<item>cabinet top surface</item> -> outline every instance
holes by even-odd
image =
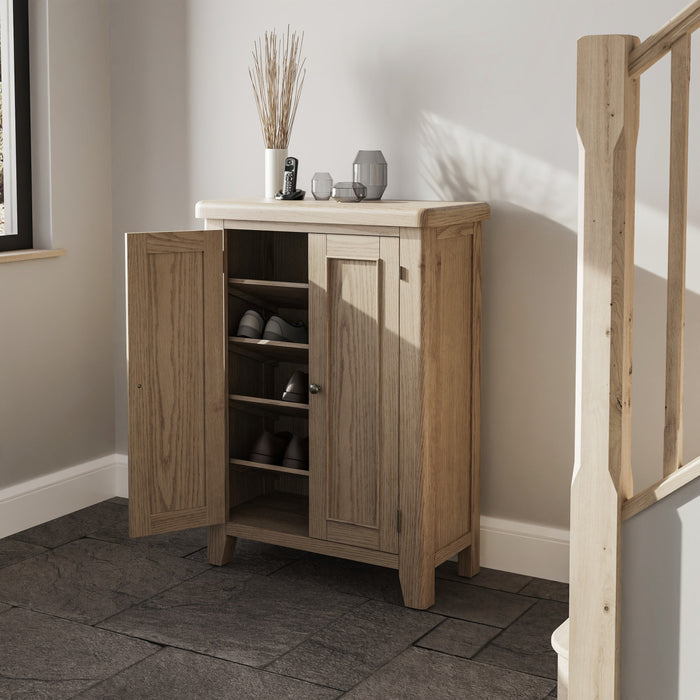
[[[332,200],[324,201],[309,200],[297,201],[268,200],[260,198],[239,200],[204,200],[197,203],[195,211],[196,218],[235,221],[276,222],[351,225],[421,227],[449,226],[457,224],[466,224],[488,219],[490,215],[490,206],[482,202],[395,201],[388,200],[370,201],[355,203],[340,203]]]

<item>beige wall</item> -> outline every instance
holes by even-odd
[[[350,178],[353,157],[359,148],[381,148],[389,161],[389,198],[487,199],[494,209],[484,237],[483,512],[487,515],[560,527],[568,527],[569,485],[573,459],[577,150],[575,119],[576,39],[582,34],[635,32],[643,37],[657,29],[677,9],[652,0],[522,1],[405,0],[357,1],[350,12],[327,0],[291,3],[280,0],[244,5],[224,0],[112,0],[111,17],[116,343],[116,438],[118,452],[127,450],[122,265],[124,230],[194,226],[193,205],[197,199],[259,195],[263,189],[262,143],[247,73],[252,42],[268,28],[303,28],[309,69],[290,148],[301,161],[300,184],[307,190],[314,170],[329,170],[336,180]],[[657,478],[663,415],[662,387],[664,290],[657,275],[664,270],[663,214],[667,193],[668,66],[659,66],[645,80],[640,138],[638,298],[645,300],[635,336],[635,456],[640,486]],[[700,200],[691,201],[691,288],[700,292]],[[700,368],[688,357],[689,421],[700,416]],[[700,305],[694,295],[689,300],[689,337],[699,338]],[[700,144],[695,140],[691,188],[697,188]]]
[[[112,265],[108,13],[107,0],[63,0],[59,3],[31,0],[33,43],[32,52],[33,102],[36,238],[67,250],[65,258],[0,264],[0,488],[114,452],[114,337]]]

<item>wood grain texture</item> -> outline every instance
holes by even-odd
[[[472,237],[435,238],[431,232],[424,236],[423,247],[425,252],[424,309],[422,348],[425,359],[424,423],[427,467],[434,473],[435,522],[434,529],[434,546],[437,551],[470,531],[470,522],[471,405],[472,377],[471,359],[472,341]]]
[[[327,235],[327,249],[326,253],[327,257],[352,260],[364,260],[375,261],[379,258],[380,252],[380,238],[375,236],[373,237],[363,237],[347,235]]]
[[[458,575],[468,577],[478,575],[480,568],[480,503],[481,391],[481,348],[482,326],[482,240],[481,223],[475,223],[472,241],[472,299],[471,322],[471,366],[470,425],[471,447],[469,507],[469,526],[471,537],[470,545],[458,554]]]
[[[327,441],[328,496],[327,513],[328,519],[355,523],[361,526],[378,527],[379,512],[378,503],[379,462],[378,437],[380,369],[378,353],[379,343],[379,301],[380,265],[378,261],[328,259],[327,282],[327,333],[328,363],[325,394],[328,408]]]
[[[620,507],[622,499],[632,493],[630,417],[634,191],[634,170],[639,108],[638,82],[627,77],[627,59],[636,39],[622,36],[597,36],[578,40],[577,126],[581,144],[582,228],[579,232],[578,273],[576,419],[576,449],[571,494],[571,617],[570,700],[613,699],[619,696],[620,579],[621,545]]]
[[[400,229],[395,226],[381,226],[349,225],[326,223],[270,221],[262,220],[258,221],[227,219],[222,222],[225,229],[232,230],[240,230],[264,232],[276,231],[285,232],[294,232],[308,234],[320,233],[325,235],[329,234],[383,236],[398,237]]]
[[[399,275],[400,265],[400,241],[394,238],[380,238],[380,256],[383,273],[381,281],[379,326],[381,330],[380,336],[379,359],[381,371],[381,383],[379,389],[378,432],[379,452],[379,500],[380,546],[383,551],[397,553],[399,545],[399,535],[396,522],[399,505],[400,472],[399,455],[400,396],[401,382],[399,357],[400,353]]]
[[[224,522],[227,510],[226,494],[221,487],[227,483],[221,464],[226,452],[225,416],[226,402],[221,390],[225,383],[224,345],[221,338],[224,319],[222,253],[222,231],[131,234],[127,238],[130,445],[129,449],[131,514],[130,518],[132,534],[137,535],[163,530]]]
[[[667,300],[665,411],[663,465],[663,476],[671,474],[682,465],[683,433],[683,385],[685,317],[687,199],[688,147],[689,96],[690,80],[690,38],[687,34],[673,44],[672,55],[671,80],[672,84],[671,109],[668,267]]]
[[[301,403],[272,399],[261,398],[254,396],[235,394],[229,394],[229,400],[239,408],[260,414],[267,415],[271,413],[275,415],[289,415],[299,417],[308,417],[309,405],[305,403]]]
[[[0,252],[0,263],[4,263],[60,257],[66,254],[66,249],[28,249],[24,250],[19,250]]]
[[[629,56],[629,77],[634,78],[639,76],[670,51],[672,46],[682,37],[690,34],[700,27],[700,0],[695,0],[670,20],[661,28],[644,41],[633,48]]]
[[[305,363],[309,350],[308,344],[286,342],[261,339],[252,339],[241,337],[229,336],[230,348],[234,351],[262,361],[279,361],[299,363]]]
[[[143,340],[151,349],[149,377],[145,378],[143,391],[148,396],[150,424],[147,429],[150,435],[150,461],[152,465],[150,497],[150,512],[154,514],[205,506],[205,472],[199,466],[205,462],[204,384],[201,379],[204,362],[204,317],[203,262],[201,249],[193,252],[164,252],[148,255],[148,285],[149,333]]]
[[[260,199],[239,200],[201,201],[196,204],[195,213],[197,218],[256,221],[285,223],[285,228],[294,223],[310,224],[351,225],[405,227],[444,227],[458,222],[465,223],[483,220],[490,216],[490,208],[486,203],[394,201],[386,200],[354,203],[350,205],[344,205],[334,201],[320,201],[310,200],[285,202]]]
[[[257,498],[233,509],[225,530],[231,535],[278,545],[396,569],[398,565],[398,555],[310,537],[308,533],[308,521],[307,514],[308,500],[303,497],[286,494],[275,493]]]
[[[355,526],[358,545],[378,547],[390,552],[399,551],[395,517],[398,506],[398,406],[399,386],[398,355],[398,293],[399,245],[397,239],[330,235],[326,237],[324,257],[316,257],[315,249],[310,255],[313,280],[310,293],[311,316],[314,320],[311,342],[311,377],[322,376],[322,392],[310,401],[313,426],[324,420],[325,461],[311,476],[311,532],[317,536],[325,530],[325,538],[353,544],[351,534]],[[325,499],[325,511],[321,512],[316,498]],[[321,454],[314,440],[312,452]]]
[[[328,343],[326,317],[326,254],[327,236],[323,234],[309,234],[309,315],[310,321],[309,382],[319,384],[322,392],[309,395],[309,436],[310,458],[309,497],[309,516],[308,533],[310,537],[322,540],[326,540],[327,506],[327,404],[325,395],[327,368],[327,347]]]
[[[624,501],[622,505],[622,520],[630,518],[663,499],[700,476],[700,456],[682,467],[630,498]]]
[[[436,551],[434,557],[434,564],[436,567],[443,563],[454,556],[459,555],[470,550],[472,539],[471,533],[466,533],[453,542],[449,543]],[[458,561],[458,575],[465,576],[469,575],[459,571],[459,559]]]
[[[228,278],[229,292],[240,296],[246,300],[254,300],[263,303],[274,310],[281,308],[308,308],[308,283],[282,282],[250,279]]]
[[[226,531],[226,524],[221,524],[208,527],[207,532],[207,548],[208,562],[213,565],[220,566],[227,564],[232,560],[234,553],[236,542],[236,538],[228,535]]]
[[[380,549],[381,544],[379,527],[373,526],[361,526],[354,522],[344,522],[331,520],[329,519],[327,523],[327,537],[329,541],[338,542],[369,549]]]
[[[400,442],[399,451],[401,470],[400,506],[403,522],[409,526],[402,527],[399,537],[399,575],[405,605],[418,609],[426,609],[434,603],[435,591],[434,556],[436,548],[434,542],[435,502],[432,470],[427,468],[425,455],[426,447],[423,426],[425,385],[422,338],[424,299],[424,264],[420,230],[410,229],[401,232],[400,264],[405,271],[400,280],[400,372],[402,380],[400,396]]]

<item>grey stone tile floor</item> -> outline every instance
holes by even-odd
[[[402,607],[397,571],[240,540],[232,563],[220,568],[207,564],[205,529],[131,540],[128,536],[128,501],[115,498],[0,540],[0,698],[28,698],[279,699],[289,698],[512,699],[556,697],[556,658],[549,641],[552,631],[567,617],[568,587],[560,583],[486,569],[470,580],[457,576],[455,563],[447,562],[436,570],[436,604],[426,612]]]

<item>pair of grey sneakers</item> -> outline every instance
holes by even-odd
[[[255,339],[261,339],[305,344],[308,343],[308,330],[303,321],[290,322],[277,315],[272,315],[266,323],[261,313],[249,308],[243,315],[238,325],[237,336]]]

